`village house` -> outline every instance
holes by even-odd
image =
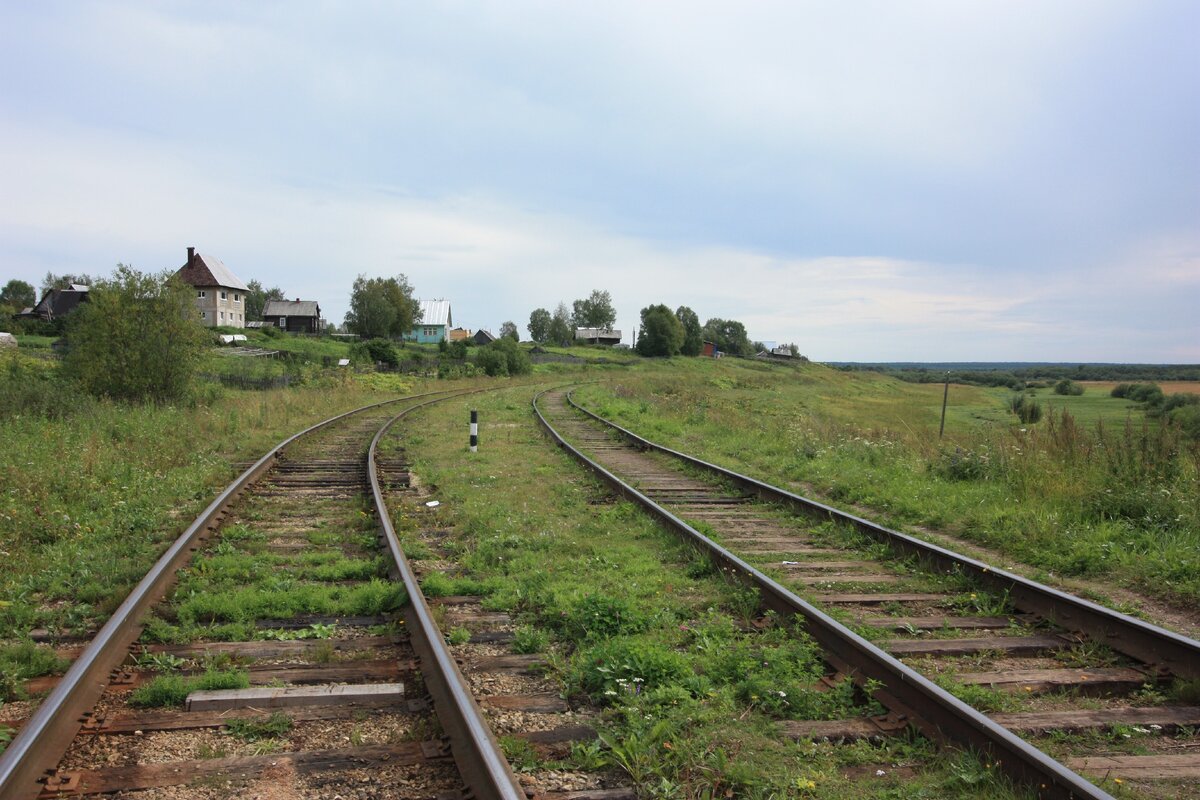
[[[292,333],[320,333],[322,329],[319,304],[315,301],[301,301],[298,297],[295,301],[267,300],[262,313],[264,325],[274,326]]]
[[[467,341],[472,339],[472,332],[470,329],[458,328],[453,328],[449,333],[449,341],[452,343],[460,341]]]
[[[247,286],[238,278],[216,257],[197,253],[194,247],[187,247],[188,261],[177,273],[181,280],[195,288],[196,302],[201,323],[210,327],[221,326],[244,328]]]
[[[497,339],[496,337],[488,331],[484,329],[481,329],[476,332],[472,338],[476,344],[481,346],[489,344]]]
[[[419,343],[437,343],[448,340],[449,329],[453,326],[450,302],[446,300],[420,300],[421,319],[414,327],[410,336],[406,337]]]
[[[590,344],[613,345],[620,344],[622,337],[622,332],[619,330],[600,328],[576,328],[575,333],[575,339]]]
[[[20,319],[39,319],[45,321],[53,321],[57,319],[61,319],[73,311],[81,303],[87,301],[90,287],[78,284],[71,284],[66,288],[62,289],[52,288],[45,293],[37,305],[31,308],[27,308],[15,316]]]

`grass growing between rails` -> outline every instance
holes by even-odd
[[[722,579],[689,549],[626,502],[617,502],[541,433],[528,406],[534,390],[518,388],[425,408],[408,420],[386,446],[402,444],[417,476],[440,503],[436,510],[392,508],[403,541],[432,525],[455,529],[444,545],[457,552],[466,574],[452,578],[434,571],[422,581],[427,595],[482,594],[486,608],[506,610],[517,618],[514,652],[544,652],[567,698],[602,707],[601,740],[576,746],[567,769],[621,769],[646,797],[719,797],[890,798],[903,796],[1009,798],[1013,793],[972,758],[937,757],[920,738],[844,748],[790,740],[781,733],[781,721],[792,718],[838,718],[878,710],[854,695],[847,684],[823,693],[812,686],[824,669],[810,640],[776,622],[767,631],[748,632],[748,623],[757,617],[757,596]],[[842,771],[854,765],[921,764],[927,768],[914,777],[863,782],[846,777]],[[461,425],[470,407],[480,411],[480,451],[468,454]],[[536,766],[537,754],[510,742],[517,766]]]
[[[294,431],[339,412],[420,389],[421,383],[397,378],[382,390],[350,380],[268,392],[215,391],[203,402],[189,406],[127,405],[69,396],[52,410],[36,409],[0,416],[0,559],[0,640],[18,640],[37,627],[62,632],[90,630],[107,617],[163,550],[236,474],[249,462]],[[0,368],[0,396],[12,396],[8,380],[39,381],[23,368],[15,374]],[[362,565],[342,565],[331,569],[363,570]],[[308,577],[324,579],[316,565]]]
[[[1048,389],[1039,396],[1050,411],[1036,424],[1022,425],[1001,410],[1010,392],[953,386],[945,440],[937,438],[942,387],[908,384],[869,373],[841,373],[817,365],[765,371],[753,363],[679,359],[661,370],[632,372],[612,382],[582,386],[575,395],[585,406],[654,440],[803,493],[816,494],[839,506],[868,506],[877,519],[897,527],[926,526],[976,541],[1046,571],[1066,575],[1114,579],[1175,601],[1193,603],[1200,598],[1200,448],[1175,427],[1128,416],[1124,400],[1054,396]],[[1095,424],[1085,425],[1059,410],[1091,403]],[[1110,418],[1093,410],[1108,401],[1116,411]]]

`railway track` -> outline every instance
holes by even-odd
[[[26,688],[51,693],[28,718],[0,722],[18,733],[0,757],[0,799],[110,794],[120,797],[527,797],[490,731],[445,641],[401,548],[382,497],[407,490],[407,467],[394,457],[375,457],[386,422],[449,394],[437,392],[359,409],[303,431],[272,450],[222,493],[162,556],[89,645],[76,652],[67,674]]]
[[[764,608],[794,621],[824,647],[832,679],[847,675],[888,709],[885,715],[833,721],[791,720],[786,729],[792,737],[842,740],[885,736],[914,728],[936,741],[979,752],[1016,782],[1043,797],[1108,798],[1110,794],[1078,773],[1134,796],[1191,798],[1200,775],[1200,708],[1171,701],[1172,685],[1196,687],[1200,674],[1200,643],[768,485],[649,442],[574,405],[565,391],[557,389],[534,398],[535,413],[557,442],[603,477],[618,493],[639,504],[701,551],[730,576],[758,589]]]

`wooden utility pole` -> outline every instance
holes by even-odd
[[[942,411],[941,416],[941,422],[939,432],[939,438],[942,438],[944,432],[946,412],[948,396],[948,391],[950,376],[950,372],[947,370],[945,382]]]

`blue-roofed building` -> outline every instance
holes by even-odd
[[[450,302],[446,300],[420,300],[421,320],[415,326],[410,337],[405,337],[420,343],[438,343],[449,339],[449,331],[453,324]]]

